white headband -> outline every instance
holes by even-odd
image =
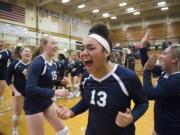
[[[97,34],[91,34],[87,36],[96,40],[106,49],[109,54],[110,54],[110,47],[108,42],[102,37]]]

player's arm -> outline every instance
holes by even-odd
[[[10,64],[7,70],[6,75],[6,79],[5,79],[7,84],[11,89],[14,93],[16,95],[21,95],[15,87],[12,82],[12,79],[15,71],[14,70],[15,66],[17,63],[17,61],[15,61],[11,63]]]
[[[178,77],[172,76],[167,79],[161,83],[159,84],[155,87],[153,85],[151,79],[151,71],[149,70],[144,70],[144,72],[143,79],[144,79],[143,83],[145,91],[147,95],[148,99],[155,100],[164,99],[172,97],[177,95],[180,94],[179,80],[180,80]]]
[[[130,88],[131,87],[129,92],[130,96],[133,100],[135,104],[134,108],[132,110],[133,120],[134,122],[140,118],[146,111],[148,107],[149,104],[146,96],[145,95],[142,85],[137,75],[134,74],[130,79],[131,84]]]
[[[71,108],[71,109],[74,114],[74,116],[75,116],[84,112],[88,109],[88,107],[84,102],[83,97],[75,106]]]
[[[57,114],[60,118],[65,120],[69,118],[75,117],[75,116],[84,112],[89,108],[85,105],[85,104],[83,100],[83,97],[75,106],[70,109],[67,108],[62,106],[59,106],[57,110],[56,109]]]
[[[11,62],[15,59],[13,59],[12,52],[9,50],[7,50],[8,52],[10,62]]]

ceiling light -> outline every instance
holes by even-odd
[[[99,9],[95,9],[91,12],[94,13],[98,13],[99,11]]]
[[[105,17],[109,17],[110,16],[109,13],[105,13],[101,16]]]
[[[114,20],[118,18],[116,16],[112,16],[111,19]]]
[[[162,7],[161,10],[163,11],[164,10],[168,10],[168,7]]]
[[[85,4],[82,4],[77,7],[80,9],[85,7]]]
[[[139,12],[134,12],[134,15],[139,15],[141,13]]]
[[[157,5],[160,6],[165,5],[167,3],[164,1],[160,2],[158,2]]]
[[[125,2],[119,4],[120,7],[125,6],[128,4]]]
[[[67,3],[71,0],[64,0],[60,1],[63,3]]]
[[[130,13],[135,11],[134,8],[130,7],[132,8],[128,8],[127,11]]]

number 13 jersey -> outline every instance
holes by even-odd
[[[116,125],[115,123],[116,117],[119,111],[124,112],[126,111],[126,108],[130,108],[131,100],[131,99],[135,102],[135,107],[132,111],[132,113],[134,121],[138,119],[145,111],[147,109],[148,103],[148,102],[144,95],[142,86],[136,74],[132,71],[128,69],[121,66],[115,65],[112,71],[110,72],[102,78],[100,79],[95,78],[93,75],[89,75],[88,77],[84,79],[83,86],[84,92],[81,100],[77,105],[72,108],[72,111],[76,114],[78,114],[85,111],[85,110],[89,109],[88,126],[86,131],[86,135],[124,135],[125,131],[129,135],[133,135],[135,131],[135,128],[133,124],[132,124],[125,128],[121,128]],[[127,129],[126,131],[124,130]]]

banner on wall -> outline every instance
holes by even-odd
[[[25,23],[25,8],[23,7],[21,7],[11,4],[0,1],[0,18],[9,20],[21,23]]]

